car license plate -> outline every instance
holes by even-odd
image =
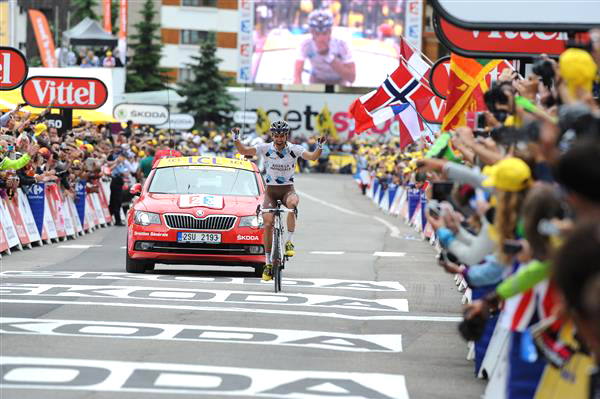
[[[189,232],[177,232],[177,242],[190,243],[190,242],[201,243],[221,243],[221,233]]]

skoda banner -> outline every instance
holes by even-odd
[[[167,122],[163,124],[157,126],[157,128],[163,129],[186,130],[193,128],[195,121],[193,116],[189,114],[170,114]]]
[[[126,122],[130,120],[135,124],[161,125],[167,123],[169,119],[169,111],[164,105],[140,104],[122,103],[116,105],[113,110],[113,114],[114,118],[121,122]]]

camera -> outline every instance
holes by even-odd
[[[505,90],[506,87],[510,88],[512,93],[512,84],[509,82],[502,82],[495,85],[489,90],[484,94],[484,101],[488,109],[500,123],[504,123],[508,116],[508,110],[498,109],[497,105],[509,105],[509,98]]]
[[[540,58],[533,64],[532,68],[532,72],[536,75],[540,77],[545,87],[551,88],[552,84],[555,77],[555,73],[553,65],[550,61],[546,59]]]

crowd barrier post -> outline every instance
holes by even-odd
[[[99,221],[98,216],[96,212],[92,198],[92,193],[87,193],[85,199],[86,204],[85,205],[85,209],[86,219],[88,223],[90,230],[92,231],[99,225]]]
[[[19,239],[18,233],[12,220],[4,199],[0,199],[0,221],[9,251],[16,247],[20,250],[23,249]],[[10,254],[10,251],[7,252]]]
[[[13,223],[22,248],[31,248],[31,241],[28,234],[23,218],[19,212],[18,199],[18,191],[15,191],[13,197],[9,199],[4,200],[4,205]]]
[[[398,186],[391,205],[390,208],[390,213],[395,216],[399,216],[400,215],[401,207],[401,202],[405,192],[404,188],[402,186]]]
[[[510,336],[510,330],[504,326],[501,320],[503,314],[502,312],[499,316],[485,353],[482,360],[477,376],[482,379],[489,378],[493,375],[496,368],[499,364],[499,359],[501,358],[501,354],[509,342]]]
[[[507,383],[509,371],[509,355],[510,331],[508,337],[501,348],[497,358],[498,359],[495,367],[491,375],[489,375],[489,380],[486,387],[483,398],[486,399],[490,399],[507,398]],[[500,325],[503,323],[498,323],[496,324]]]
[[[4,230],[1,225],[0,228],[0,258],[1,260],[2,253],[6,252],[9,254],[10,254],[10,250],[6,237],[4,233]]]

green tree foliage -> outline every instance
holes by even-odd
[[[165,68],[159,67],[161,52],[163,46],[157,32],[159,24],[154,22],[154,18],[156,13],[153,0],[146,0],[142,13],[142,20],[135,25],[137,33],[131,36],[133,43],[131,47],[135,53],[127,65],[127,73],[126,92],[151,91],[160,90],[165,88],[168,81]]]
[[[119,15],[120,9],[119,4],[119,0],[112,0],[111,3],[111,16],[112,34],[115,35],[118,33],[119,29]]]
[[[98,17],[94,10],[96,9],[97,5],[97,0],[71,0],[72,14],[70,24],[72,27],[78,23],[86,17],[90,17],[91,19],[98,20]]]
[[[221,61],[216,55],[216,47],[214,34],[209,34],[206,40],[201,43],[199,56],[192,56],[194,64],[187,64],[191,69],[192,75],[191,80],[180,82],[178,93],[186,98],[184,102],[177,104],[183,112],[190,113],[195,117],[196,127],[200,126],[205,122],[214,122],[218,127],[227,128],[231,126],[232,118],[224,115],[237,110],[233,103],[234,97],[227,92],[227,85],[230,79],[220,74],[218,67]]]

